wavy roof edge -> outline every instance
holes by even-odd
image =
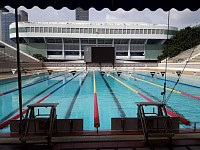
[[[135,2],[137,1],[129,0],[64,0],[41,0],[43,1],[35,0],[1,0],[0,7],[1,8],[7,6],[13,7],[14,8],[22,6],[26,7],[27,9],[31,9],[32,7],[37,6],[42,9],[46,9],[47,7],[51,6],[55,9],[63,9],[61,8],[66,7],[69,9],[73,10],[77,8],[77,7],[81,7],[82,9],[87,10],[91,8],[95,8],[97,10],[101,10],[105,8],[112,10],[110,11],[114,11],[120,8],[125,10],[128,11],[134,8],[140,11],[145,10],[143,9],[148,8],[152,11],[154,11],[158,9],[163,9],[164,11],[168,11],[173,8],[178,10],[181,11],[185,9],[190,9],[191,11],[195,11],[199,9],[200,8],[197,0],[178,0],[174,1],[160,0],[142,0]]]

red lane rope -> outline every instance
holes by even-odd
[[[200,97],[192,95],[187,93],[181,92],[182,95],[195,99],[200,100]]]
[[[38,103],[36,104],[40,103],[52,94],[60,88],[69,82],[76,77],[82,73],[82,72],[78,74],[63,84],[50,93],[43,97],[35,103]],[[0,129],[2,129],[9,125],[11,120],[17,120],[20,116],[20,114],[18,114],[16,115],[10,119],[7,120],[0,124]],[[23,111],[22,112],[23,115],[26,113],[27,109],[26,109]]]
[[[2,129],[9,125],[11,120],[17,120],[20,116],[20,114],[18,114],[9,119],[0,124],[0,129]],[[23,116],[27,111],[27,109],[26,109],[22,111]]]
[[[100,126],[99,114],[98,107],[97,95],[95,92],[94,95],[94,127],[99,128],[97,127],[101,127]]]
[[[80,73],[78,74],[63,84],[50,93],[43,97],[35,103],[38,103],[36,104],[40,103],[52,94],[60,88],[69,82],[76,77],[82,73]],[[2,129],[9,125],[11,120],[17,120],[20,116],[20,114],[18,114],[12,117],[12,118],[7,120],[0,124],[0,129]],[[22,112],[23,115],[26,113],[27,109],[26,109],[23,111]]]
[[[174,117],[179,117],[180,121],[181,122],[186,125],[190,125],[191,122],[185,118],[174,112],[166,108],[167,113],[171,116]],[[154,102],[154,101],[142,94],[138,92],[138,96],[139,95],[145,99],[150,102]]]
[[[11,120],[17,120],[20,116],[20,114],[18,114],[9,119],[0,124],[0,129],[2,129],[9,125]],[[35,103],[40,103],[45,99],[51,95],[52,94],[49,94],[45,96]],[[22,111],[23,116],[27,111],[29,109],[26,109]]]
[[[94,93],[94,127],[96,127],[98,131],[98,127],[100,127],[99,113],[98,108],[98,104],[96,90],[96,82],[95,73],[93,70],[93,79]]]
[[[190,121],[183,117],[172,111],[168,109],[166,109],[166,112],[171,116],[175,117],[179,117],[179,121],[186,125],[190,125],[192,123]]]

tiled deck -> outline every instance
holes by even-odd
[[[143,135],[139,134],[129,134],[134,132],[128,132],[124,134],[119,132],[115,133],[117,134],[107,132],[105,133],[99,133],[93,132],[92,134],[90,133],[80,134],[74,133],[63,135],[55,135],[52,139],[52,145],[48,146],[46,141],[38,141],[34,143],[29,141],[25,144],[21,144],[19,140],[19,135],[10,136],[6,135],[0,135],[0,150],[18,150],[22,149],[29,150],[46,150],[50,149],[55,150],[68,150],[73,149],[80,150],[82,149],[101,150],[200,150],[200,133],[184,133],[176,134],[173,138],[171,144],[166,138],[150,139],[148,145],[144,143],[143,139]]]
[[[68,150],[72,149],[81,150],[81,149],[86,150],[102,150],[151,150],[200,150],[200,140],[173,140],[171,145],[165,141],[161,140],[156,140],[158,141],[151,141],[149,145],[145,145],[142,141],[124,141],[100,142],[73,142],[57,143],[53,143],[52,146],[48,146],[44,144],[28,144],[24,145],[20,144],[4,144],[0,145],[0,149],[3,150],[18,150],[22,149],[31,150],[50,150],[48,149],[57,150]]]

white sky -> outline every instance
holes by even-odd
[[[157,9],[156,11],[152,11],[148,9],[144,9],[143,11],[139,11],[135,9],[133,9],[129,11],[124,11],[123,9],[119,9],[115,11],[111,11],[108,9],[104,9],[100,11],[95,10],[97,9],[91,8],[89,11],[89,17],[90,21],[101,21],[106,22],[104,21],[113,22],[143,22],[148,23],[163,24],[167,24],[168,22],[168,12],[166,12],[161,9]],[[18,8],[24,10],[28,13],[29,17],[29,21],[33,22],[54,21],[71,21],[75,20],[75,11],[64,8],[60,10],[55,10],[54,8],[50,7],[46,9],[41,9],[37,7],[33,7],[32,9],[27,9],[23,7]],[[170,12],[170,26],[174,26],[180,28],[178,29],[184,28],[188,26],[193,26],[199,24],[200,24],[200,8],[196,11],[191,11],[188,9],[186,9],[182,11],[178,11],[175,9],[171,9]],[[12,11],[13,11],[11,8],[7,7],[8,8]]]

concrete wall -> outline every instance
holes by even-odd
[[[186,69],[186,70],[190,69],[191,70],[198,70],[199,69],[200,71],[200,63],[188,63],[187,66],[186,63],[167,63],[167,67],[173,69],[177,70],[178,69],[183,69],[185,67],[186,64]],[[165,67],[166,64],[164,63],[160,63],[159,62],[158,67]]]
[[[10,63],[6,62],[0,62],[0,73],[12,72],[11,71],[11,69],[16,69],[17,67],[17,63],[8,62]],[[28,69],[32,70],[42,68],[42,63],[21,63],[21,68]]]

